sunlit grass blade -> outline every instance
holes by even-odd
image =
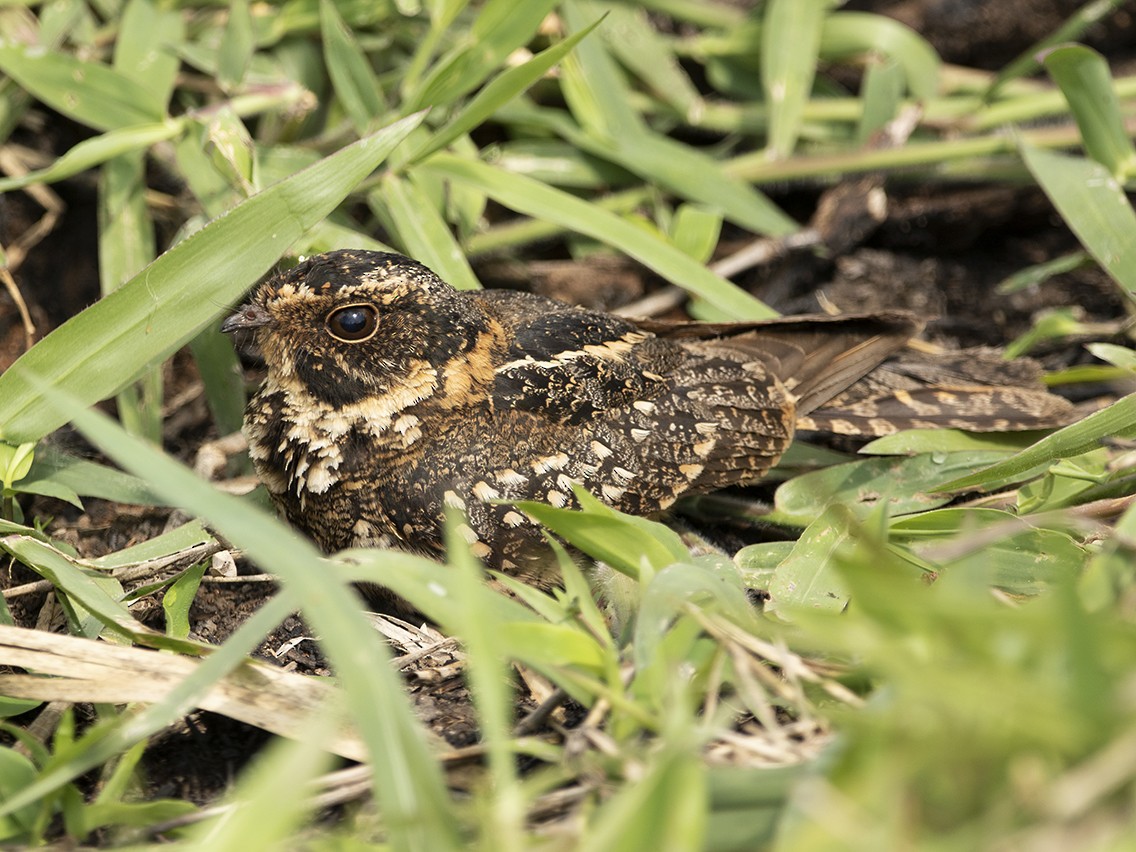
[[[545,219],[599,240],[625,252],[670,281],[741,319],[757,319],[775,316],[775,312],[728,281],[716,275],[673,246],[619,217],[569,194],[524,177],[508,173],[485,164],[439,153],[423,165],[439,175],[478,187],[501,204],[535,218]]]
[[[1105,166],[1093,161],[1050,152],[1022,143],[1019,148],[1026,165],[1066,222],[1093,256],[1119,283],[1129,295],[1136,294],[1136,240],[1131,239],[1136,230],[1136,215],[1122,187]]]
[[[495,113],[497,109],[505,105],[531,86],[573,50],[578,43],[598,25],[598,21],[541,52],[523,64],[509,68],[493,78],[477,93],[463,109],[441,128],[418,150],[410,158],[411,163],[423,160],[448,145],[460,136],[474,129]]]
[[[99,130],[105,130],[161,122],[165,115],[165,102],[151,90],[128,76],[100,63],[84,61],[64,52],[45,52],[39,48],[0,46],[0,69],[39,100],[72,119]]]
[[[797,140],[804,104],[811,94],[825,14],[831,5],[827,0],[770,0],[765,6],[761,36],[761,78],[769,114],[768,149],[772,157],[785,157],[791,153]]]
[[[438,104],[449,103],[475,88],[497,69],[509,54],[526,43],[551,9],[556,5],[555,0],[489,0],[481,6],[472,29],[456,48],[437,64],[421,85],[418,91],[408,96],[404,108],[408,110],[415,110]]]
[[[418,184],[413,174],[406,178],[391,174],[385,177],[379,190],[368,197],[373,208],[379,208],[384,218],[401,240],[406,253],[428,266],[450,284],[459,289],[479,289],[480,285],[467,260],[434,202]]]
[[[1136,395],[1129,395],[1078,422],[1057,431],[1011,457],[975,473],[940,483],[929,483],[928,490],[939,492],[961,491],[986,486],[992,483],[1025,479],[1042,466],[1089,451],[1101,445],[1102,441],[1111,437],[1136,438]]]
[[[177,137],[183,130],[183,123],[177,119],[170,119],[163,122],[123,127],[80,142],[52,163],[49,167],[20,176],[0,178],[0,192],[6,192],[38,183],[52,183],[60,181],[102,164],[115,157],[145,149],[155,144]]]
[[[169,251],[119,289],[53,331],[0,377],[0,435],[6,440],[40,437],[66,422],[59,410],[44,403],[43,387],[29,378],[33,374],[50,377],[55,388],[71,393],[88,404],[114,393],[145,365],[170,355],[240,296],[307,230],[333,210],[423,118],[419,115],[407,118],[350,146],[253,197]]]
[[[1073,113],[1089,156],[1106,167],[1113,176],[1122,180],[1136,169],[1136,149],[1126,130],[1124,120],[1107,62],[1098,52],[1080,45],[1069,45],[1052,49],[1044,58],[1045,67],[1063,92]]]
[[[604,3],[601,9],[609,15],[602,31],[608,46],[622,64],[629,68],[656,97],[668,104],[680,115],[690,120],[696,119],[703,107],[702,97],[668,43],[651,22],[643,8],[619,3]]]
[[[332,0],[320,0],[321,33],[325,63],[338,99],[357,130],[362,134],[385,110],[381,86],[368,59],[352,33],[345,25]]]

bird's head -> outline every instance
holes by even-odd
[[[342,250],[312,257],[260,284],[241,307],[224,321],[222,332],[251,331],[269,370],[269,382],[302,388],[314,398],[333,405],[351,404],[386,393],[402,393],[413,387],[421,400],[440,387],[445,366],[471,349],[485,320],[476,306],[418,262],[396,254],[358,250]]]

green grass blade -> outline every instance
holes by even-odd
[[[907,87],[919,100],[929,100],[937,96],[941,62],[933,47],[922,36],[900,22],[881,15],[857,12],[839,12],[830,15],[824,20],[819,54],[826,59],[840,59],[867,53],[878,53],[894,59],[903,69]]]
[[[367,57],[337,11],[334,3],[329,0],[320,0],[320,17],[324,59],[337,97],[358,131],[365,132],[376,119],[386,111],[380,83]]]
[[[386,176],[379,192],[370,194],[369,200],[373,207],[385,206],[386,219],[401,240],[405,252],[428,266],[451,285],[459,289],[480,289],[480,284],[461,249],[434,202],[412,177],[404,178],[393,174]]]
[[[629,4],[607,2],[601,7],[608,16],[602,32],[608,47],[624,66],[630,69],[653,94],[689,120],[696,119],[703,107],[702,97],[666,40],[648,17],[643,8]]]
[[[617,216],[571,195],[527,178],[509,173],[482,163],[440,153],[431,158],[424,166],[444,177],[475,186],[503,205],[538,219],[544,219],[594,238],[623,251],[660,275],[740,319],[758,319],[776,316],[775,312],[730,282],[718,276],[670,244]]]
[[[115,42],[113,67],[144,85],[159,103],[167,104],[174,89],[180,63],[173,49],[184,39],[184,24],[180,12],[166,8],[159,9],[149,0],[129,0],[123,9],[118,36]]]
[[[1079,422],[1063,428],[1042,439],[1035,444],[1005,460],[972,474],[931,486],[935,491],[943,492],[967,490],[987,486],[994,483],[1024,479],[1041,466],[1084,453],[1100,446],[1102,440],[1111,437],[1136,438],[1136,393],[1122,398],[1108,407],[1089,416]]]
[[[36,98],[66,116],[95,129],[104,130],[161,122],[165,116],[165,103],[151,90],[128,76],[100,63],[83,61],[63,52],[44,52],[41,48],[0,46],[0,69]]]
[[[1040,41],[1033,44],[998,72],[985,93],[984,99],[989,102],[1010,81],[1033,73],[1038,68],[1038,57],[1048,49],[1062,43],[1076,40],[1089,28],[1112,13],[1126,1],[1124,0],[1094,0],[1083,5],[1058,28]]]
[[[1043,59],[1046,68],[1065,96],[1073,113],[1089,156],[1106,167],[1113,176],[1121,180],[1136,169],[1136,149],[1128,135],[1108,65],[1104,57],[1092,49],[1079,45],[1068,45],[1051,50]]]
[[[773,157],[785,157],[792,154],[800,129],[804,105],[811,95],[825,14],[831,4],[827,0],[771,0],[766,4],[761,33],[761,78],[769,114],[768,148]]]
[[[419,114],[403,120],[340,151],[255,196],[170,250],[128,283],[53,331],[0,376],[0,436],[11,442],[39,438],[66,422],[58,410],[44,403],[43,386],[30,380],[32,373],[51,378],[55,388],[74,394],[83,403],[93,403],[114,393],[143,366],[168,356],[192,337],[263,275],[293,242],[332,211],[422,120]]]
[[[1028,168],[1069,226],[1092,255],[1120,284],[1128,294],[1136,294],[1136,215],[1126,196],[1123,188],[1104,166],[1096,162],[1046,151],[1021,142],[1021,154]]]
[[[527,44],[540,24],[556,4],[555,0],[488,0],[482,7],[471,31],[462,40],[462,44],[436,65],[434,70],[426,79],[418,92],[408,97],[404,106],[408,110],[415,110],[434,105],[451,103],[478,86],[495,71],[514,50]]]
[[[447,146],[457,138],[479,126],[503,106],[534,84],[574,49],[576,45],[598,25],[598,21],[541,52],[525,63],[506,70],[496,76],[455,116],[434,134],[423,147],[410,157],[410,162],[418,162]]]
[[[73,176],[122,155],[141,150],[158,143],[178,136],[184,130],[181,120],[170,119],[162,122],[118,128],[79,143],[52,163],[49,167],[20,176],[0,179],[0,192],[6,192],[38,183],[53,183]]]
[[[254,41],[252,20],[248,0],[236,0],[227,4],[228,12],[228,21],[222,36],[217,56],[217,76],[223,88],[231,90],[241,83],[251,62],[255,46]]]

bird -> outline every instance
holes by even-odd
[[[352,547],[394,548],[436,558],[443,555],[446,511],[461,513],[457,532],[486,566],[543,586],[553,583],[547,537],[517,503],[532,500],[563,508],[577,508],[577,488],[624,513],[657,517],[683,497],[756,482],[778,461],[801,428],[855,435],[886,434],[904,428],[951,426],[995,430],[1038,428],[1059,424],[1070,417],[1070,404],[1038,387],[976,385],[958,363],[946,383],[935,384],[904,359],[903,348],[924,326],[919,318],[901,311],[719,323],[628,319],[515,290],[456,290],[421,263],[395,253],[346,249],[316,255],[263,281],[221,327],[250,337],[267,365],[267,377],[248,403],[243,427],[256,471],[280,513],[328,553]]]

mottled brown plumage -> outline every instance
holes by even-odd
[[[573,488],[581,485],[606,503],[631,514],[657,514],[680,497],[758,480],[787,448],[798,427],[877,435],[918,423],[1018,428],[1051,425],[1067,413],[1064,402],[1039,390],[984,388],[967,379],[936,388],[901,367],[868,375],[918,331],[921,323],[902,312],[835,318],[821,316],[735,324],[635,322],[514,291],[457,292],[420,264],[398,255],[361,251],[341,251],[314,257],[262,284],[224,326],[226,330],[251,329],[268,366],[268,378],[248,407],[245,429],[258,473],[283,514],[328,551],[351,546],[392,546],[434,556],[442,551],[442,523],[447,504],[467,515],[460,531],[486,564],[525,576],[540,576],[547,553],[542,534],[510,501],[537,500],[557,506],[575,506]],[[977,392],[983,411],[966,413]]]

